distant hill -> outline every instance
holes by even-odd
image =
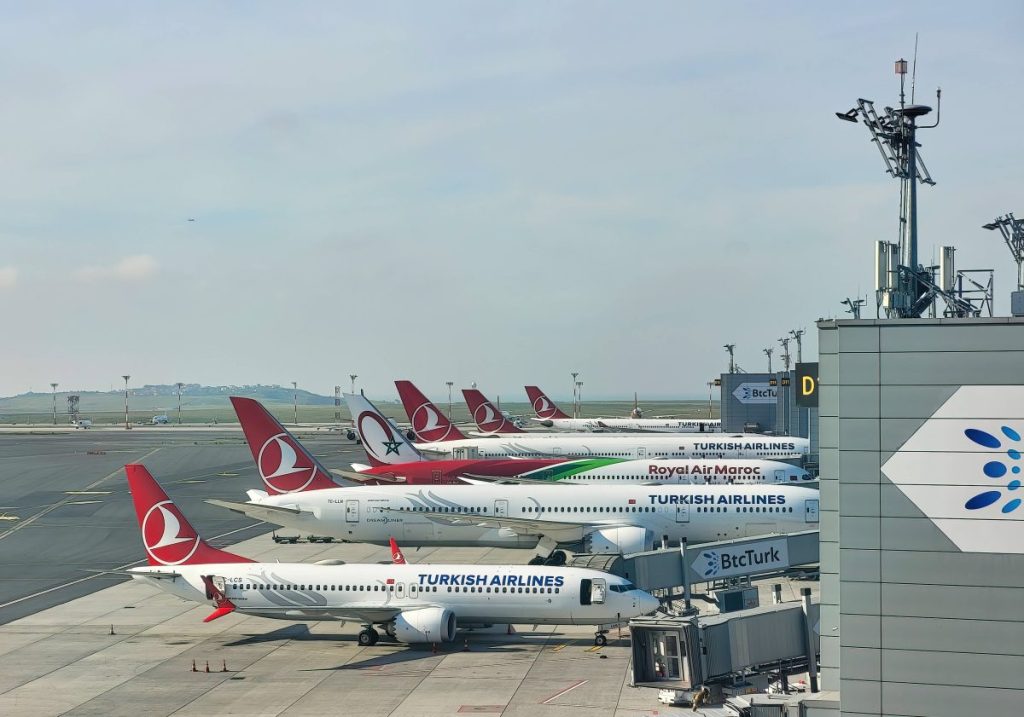
[[[230,408],[228,397],[233,395],[250,397],[265,403],[293,403],[293,393],[302,406],[333,405],[334,397],[320,395],[301,389],[296,390],[278,385],[204,386],[197,384],[185,384],[182,388],[182,406],[192,409],[203,408]],[[129,399],[133,410],[167,411],[177,407],[178,388],[175,384],[129,387]],[[57,413],[66,413],[67,396],[72,394],[80,396],[81,411],[110,411],[123,410],[124,390],[107,391],[57,391]],[[31,413],[52,411],[53,394],[46,392],[30,392],[0,399],[0,412],[19,413]]]

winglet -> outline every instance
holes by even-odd
[[[174,566],[181,565],[254,562],[246,558],[212,547],[202,539],[175,504],[168,497],[146,468],[140,464],[127,464],[125,468],[131,494],[149,565],[154,566]]]
[[[538,386],[525,386],[526,392],[537,417],[545,420],[569,418],[554,402],[550,400]]]
[[[230,397],[260,475],[270,494],[277,495],[341,487],[323,467],[281,423],[258,401],[243,397]]]
[[[204,618],[203,622],[206,623],[224,616],[236,610],[234,603],[227,597],[223,591],[214,584],[213,576],[207,575],[201,576],[205,587],[207,599],[213,600],[215,607],[214,612]]]
[[[433,442],[464,439],[465,435],[456,427],[449,420],[410,380],[396,380],[395,384],[417,439],[424,442]]]
[[[408,564],[394,537],[392,535],[389,539],[392,557],[392,562],[395,564]]]
[[[498,434],[525,433],[522,429],[517,427],[503,415],[499,409],[492,403],[478,390],[474,388],[462,390],[471,414],[478,428],[486,434]]]

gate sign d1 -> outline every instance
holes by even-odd
[[[818,392],[818,377],[819,365],[817,361],[812,363],[796,363],[796,405],[803,407],[813,407],[819,405]]]
[[[698,580],[705,580],[772,571],[789,567],[788,544],[784,538],[742,544],[732,547],[718,547],[701,550],[690,565]]]
[[[774,404],[777,400],[776,388],[765,382],[743,382],[736,387],[732,394],[740,403],[747,404]]]

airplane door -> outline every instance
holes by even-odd
[[[637,451],[637,455],[638,459],[645,459],[647,456],[647,452],[646,447],[638,447]]]
[[[494,501],[494,515],[497,517],[508,517],[508,500],[504,499],[499,499]]]
[[[405,583],[397,583],[395,586],[395,594],[396,598],[405,598]]]
[[[345,518],[347,523],[359,523],[359,500],[345,500]]]
[[[819,499],[805,499],[805,523],[819,523]]]
[[[410,583],[409,588],[409,597],[413,599],[417,599],[419,592],[419,587],[417,583]]]
[[[686,504],[676,504],[676,523],[689,523],[689,506]]]
[[[774,481],[776,483],[785,483],[785,471],[781,470],[775,470],[774,473],[775,478]]]
[[[606,580],[598,578],[596,579],[581,579],[580,584],[580,605],[602,604],[604,603],[607,590]]]

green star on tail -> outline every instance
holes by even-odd
[[[400,451],[401,443],[397,441],[386,441],[382,443],[386,448],[386,455],[393,453],[399,455]]]

